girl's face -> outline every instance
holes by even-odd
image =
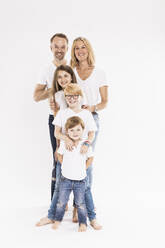
[[[76,94],[71,94],[67,93],[65,96],[66,101],[69,107],[72,108],[79,107],[81,100],[81,96]]]
[[[87,60],[88,56],[88,52],[87,48],[84,43],[83,41],[79,40],[77,42],[76,40],[74,51],[75,51],[75,55],[79,62],[86,60]]]
[[[68,72],[60,70],[59,72],[58,70],[57,80],[58,84],[64,89],[70,82],[71,84],[72,78],[71,76]]]

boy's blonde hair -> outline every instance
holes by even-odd
[[[83,97],[83,93],[81,89],[80,85],[72,83],[68,84],[64,90],[64,95],[70,94],[73,95],[79,95]]]
[[[68,129],[70,129],[78,125],[81,125],[82,129],[86,128],[85,127],[83,120],[79,117],[77,116],[72,116],[74,117],[70,117],[69,120],[68,118],[66,123],[65,126],[66,131],[68,131]]]
[[[88,60],[88,65],[93,66],[94,66],[95,62],[95,58],[94,53],[92,47],[90,43],[86,38],[82,37],[77,37],[79,38],[76,38],[73,42],[71,50],[71,59],[70,64],[72,68],[73,68],[79,65],[79,62],[75,55],[75,50],[76,42],[78,41],[82,41],[86,47],[88,51],[88,55],[87,62]]]

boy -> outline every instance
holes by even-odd
[[[75,116],[80,117],[83,121],[85,125],[83,136],[83,140],[85,140],[81,146],[80,153],[86,153],[94,138],[97,128],[95,122],[91,113],[87,110],[81,108],[81,100],[83,96],[81,88],[78,84],[71,83],[65,88],[64,92],[65,98],[69,108],[63,110],[59,110],[53,122],[55,126],[55,135],[56,139],[66,142],[65,143],[66,148],[70,151],[72,151],[74,146],[74,142],[66,135],[65,128],[65,124],[68,118]],[[53,223],[55,217],[56,207],[58,199],[59,193],[59,189],[61,174],[61,165],[59,160],[56,165],[56,182],[55,189],[52,201],[50,207],[48,211],[48,217],[41,219],[37,224],[37,226],[41,226],[47,224]],[[95,214],[93,199],[90,187],[86,187],[85,194],[85,200],[87,211],[88,216],[91,225],[94,229],[98,230],[102,228],[96,221],[96,212]],[[76,222],[75,210],[74,208],[73,222]],[[89,180],[88,169],[87,171],[87,181]]]
[[[63,218],[65,210],[65,207],[68,201],[70,193],[73,189],[75,203],[78,213],[79,228],[78,231],[81,232],[86,231],[86,217],[85,194],[85,184],[86,170],[92,162],[93,158],[92,148],[90,147],[86,153],[82,153],[80,152],[83,142],[82,137],[84,129],[84,122],[77,116],[73,116],[66,121],[65,127],[66,133],[73,142],[73,146],[72,151],[67,150],[65,146],[64,142],[61,142],[58,151],[57,155],[58,159],[61,164],[62,173],[59,191],[59,197],[56,208],[55,218],[55,222],[52,227],[53,229],[57,229],[59,225]]]

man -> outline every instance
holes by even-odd
[[[53,54],[53,60],[45,69],[40,79],[40,80],[36,86],[34,93],[34,99],[36,102],[47,99],[49,98],[50,88],[51,88],[54,75],[54,73],[57,67],[61,65],[66,65],[66,63],[65,56],[68,49],[68,39],[66,35],[61,33],[56,33],[50,40],[50,48]],[[52,173],[51,190],[51,199],[52,199],[55,186],[56,173],[55,172],[55,166],[56,162],[54,158],[54,153],[56,149],[56,140],[54,136],[54,126],[52,123],[54,119],[53,109],[55,109],[55,104],[53,100],[50,100],[50,104],[51,110],[49,117],[49,129],[51,142],[53,153],[53,169]]]

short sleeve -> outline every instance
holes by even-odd
[[[87,120],[86,124],[87,122],[87,127],[88,131],[97,131],[97,127],[93,117],[91,113],[91,111],[90,113],[87,109],[86,111],[86,116]]]
[[[89,148],[87,152],[87,158],[93,157],[94,155],[93,150],[92,152],[92,147],[90,145]]]
[[[97,81],[98,79],[99,88],[105,86],[109,86],[109,82],[108,84],[107,79],[105,72],[103,70],[99,70],[98,73],[98,77]]]
[[[46,68],[41,68],[43,69],[39,71],[41,72],[39,72],[37,82],[38,84],[47,85],[47,72]]]
[[[57,151],[59,154],[63,155],[65,151],[65,145],[63,141],[62,142],[61,140],[60,145]]]
[[[53,125],[57,126],[62,127],[62,120],[61,116],[62,114],[62,110],[59,110],[57,114],[52,123]]]

